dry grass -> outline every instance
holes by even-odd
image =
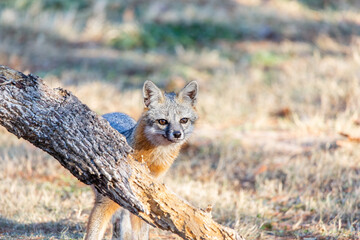
[[[69,89],[93,110],[100,114],[115,111],[125,112],[136,118],[142,112],[141,85],[145,79],[150,79],[167,89],[179,88],[186,81],[196,79],[200,82],[199,113],[201,118],[193,137],[165,179],[167,186],[201,209],[213,204],[212,216],[219,222],[234,228],[250,239],[360,239],[360,153],[357,142],[343,137],[338,132],[349,134],[355,139],[360,136],[359,120],[360,114],[360,15],[357,1],[314,1],[257,0],[247,1],[142,1],[127,2],[119,1],[96,1],[84,8],[52,9],[40,4],[48,1],[38,1],[25,7],[17,0],[16,4],[0,4],[0,63],[22,71],[30,71],[43,77],[48,84],[54,87],[61,86]],[[90,188],[81,184],[68,173],[53,159],[27,143],[14,137],[1,128],[0,135],[0,239],[81,239],[92,203],[92,194]],[[225,39],[208,32],[200,44],[184,45],[165,40],[152,45],[148,35],[142,33],[149,22],[158,22],[160,39],[163,29],[171,29],[171,24],[188,23],[174,39],[180,42],[187,40],[182,36],[193,29],[191,23],[199,23],[202,29],[213,29],[213,24],[219,24],[238,34]],[[153,229],[151,239],[177,239],[172,235]],[[132,48],[123,42],[123,36],[139,45]]]

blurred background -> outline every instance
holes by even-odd
[[[197,80],[201,88],[197,107],[200,117],[196,131],[164,180],[168,187],[199,208],[213,207],[212,217],[218,222],[235,229],[249,239],[360,239],[360,221],[360,130],[360,0],[202,0],[154,1],[134,0],[0,0],[0,64],[42,77],[49,86],[67,88],[98,114],[117,111],[126,113],[137,119],[143,110],[141,91],[142,83],[149,78],[166,91],[180,90],[187,81]],[[80,183],[55,160],[31,145],[9,134],[0,127],[0,239],[82,239],[93,200],[91,189]],[[150,239],[180,239],[169,233],[152,229]],[[111,237],[110,225],[106,236]]]

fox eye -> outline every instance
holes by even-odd
[[[160,119],[158,120],[157,120],[160,125],[164,125],[168,124],[168,121],[164,119]]]
[[[181,120],[180,118],[180,123],[183,124],[187,123],[189,119],[187,118],[182,118]]]

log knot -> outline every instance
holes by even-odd
[[[64,89],[60,88],[56,88],[55,90],[63,97],[66,98],[70,96],[72,94],[70,92]]]
[[[5,75],[2,73],[0,76],[0,88],[1,86],[10,85],[14,85],[18,88],[20,89],[24,89],[26,85],[34,85],[38,84],[39,77],[31,74],[30,73],[27,77],[26,75],[22,73],[8,68],[0,65],[0,70],[3,69],[8,71],[4,71]]]
[[[8,85],[12,84],[19,88],[23,88],[25,86],[19,82],[21,81],[24,81],[24,79],[18,79],[16,80],[11,78],[7,78],[3,75],[1,75],[0,78],[0,86]]]

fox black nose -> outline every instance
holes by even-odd
[[[175,138],[180,138],[181,136],[181,132],[179,131],[175,131],[174,130],[173,135]]]

